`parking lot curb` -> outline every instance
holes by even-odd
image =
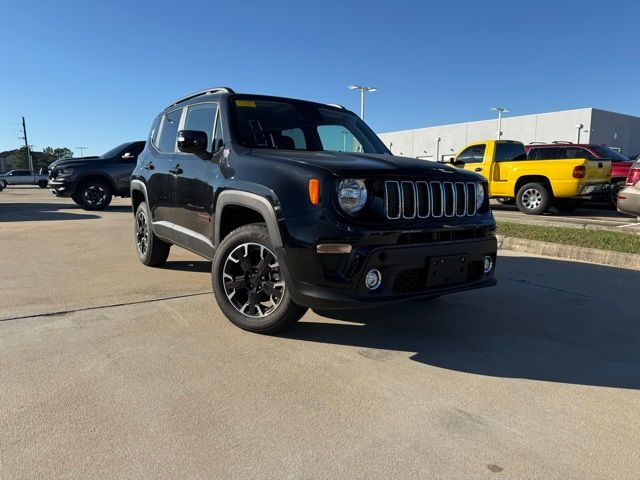
[[[640,255],[589,248],[569,245],[538,241],[506,236],[502,235],[497,235],[498,245],[498,249],[505,250],[518,251],[536,254],[570,259],[628,269],[640,271]]]

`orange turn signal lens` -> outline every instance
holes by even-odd
[[[309,180],[309,196],[310,200],[313,205],[318,205],[320,198],[320,180],[313,178]]]

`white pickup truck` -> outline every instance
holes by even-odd
[[[48,176],[45,174],[39,174],[29,170],[13,170],[1,175],[0,176],[0,190],[8,185],[37,185],[42,188],[46,188],[48,184]]]

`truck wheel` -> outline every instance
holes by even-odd
[[[153,232],[148,211],[146,204],[142,201],[136,210],[135,221],[134,235],[138,257],[143,264],[149,266],[157,266],[165,263],[169,255],[171,244],[165,242],[159,239]]]
[[[78,205],[81,206],[83,206],[80,198],[75,192],[74,194],[72,194],[70,198]]]
[[[282,330],[295,323],[303,316],[307,309],[294,303],[286,286],[265,225],[256,223],[240,227],[225,237],[216,251],[212,266],[212,283],[215,296],[220,307],[227,318],[238,327],[255,333],[272,334]]]
[[[48,182],[45,180],[39,180],[38,182],[38,186],[41,188],[46,188],[48,186]]]
[[[89,180],[82,184],[79,189],[79,197],[82,207],[87,210],[101,210],[107,207],[110,203],[112,199],[112,194],[110,189],[102,180]]]
[[[0,180],[0,191],[5,190],[3,189],[7,186],[7,182],[1,179]]]
[[[520,211],[526,214],[533,215],[541,215],[547,211],[551,202],[551,196],[546,186],[540,183],[533,182],[523,185],[519,190],[516,197],[517,205]]]
[[[609,196],[607,197],[608,205],[613,209],[617,210],[617,197],[620,190],[624,188],[625,184],[624,180],[620,181],[615,181],[611,183]]]

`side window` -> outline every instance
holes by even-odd
[[[363,149],[361,144],[347,128],[341,125],[321,125],[316,128],[322,145],[323,150],[332,151],[353,152],[362,152]]]
[[[153,145],[157,147],[158,144],[157,144],[159,129],[161,118],[160,116],[156,117],[152,125],[151,130],[149,135],[149,139]]]
[[[462,151],[460,155],[455,160],[463,162],[466,164],[471,163],[483,163],[484,154],[486,149],[486,145],[482,144],[483,145],[476,145],[469,147]]]
[[[497,143],[494,158],[495,162],[509,161],[526,160],[527,158],[523,143]]]
[[[557,148],[553,147],[554,148],[544,148],[534,149],[538,151],[537,152],[535,160],[539,160],[558,159],[563,158],[563,153],[561,148]]]
[[[299,128],[292,129],[284,130],[280,133],[284,137],[288,137],[293,147],[292,149],[299,149],[306,150],[307,146],[306,145],[306,141],[303,130]]]
[[[202,131],[206,133],[208,142],[207,149],[210,153],[213,140],[214,132],[213,133],[217,109],[217,103],[205,103],[188,106],[184,126],[184,130],[191,130]]]
[[[182,110],[181,108],[177,110],[166,114],[163,117],[157,144],[157,148],[162,152],[172,153],[175,152],[176,141]]]
[[[569,147],[565,149],[565,154],[567,159],[583,159],[581,158],[590,159],[594,159],[594,156],[587,150],[583,148],[575,147]]]
[[[220,109],[218,109],[215,126],[214,139],[215,144],[214,145],[218,148],[220,148],[220,145],[223,145],[223,132],[222,128],[221,119]]]

